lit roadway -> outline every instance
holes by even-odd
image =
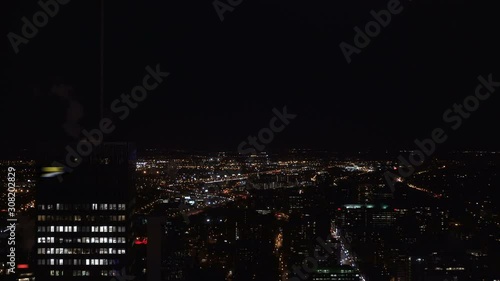
[[[355,254],[350,250],[350,246],[349,241],[342,236],[337,233],[339,233],[337,229],[332,229],[331,233],[332,237],[337,239],[340,241],[341,249],[341,264],[344,265],[348,265],[353,267],[359,270],[359,269],[356,264],[357,258]],[[360,279],[361,281],[365,281],[366,280],[363,274],[360,271]]]

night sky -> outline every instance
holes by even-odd
[[[498,10],[482,4],[462,1],[402,1],[403,11],[391,17],[391,22],[348,64],[339,47],[342,41],[352,45],[356,26],[363,28],[373,18],[369,11],[386,9],[388,1],[279,1],[245,0],[231,12],[226,12],[222,23],[210,1],[105,1],[104,65],[105,71],[105,115],[114,117],[117,130],[107,137],[111,140],[130,140],[146,144],[160,144],[170,148],[236,150],[239,143],[268,125],[273,116],[272,109],[285,107],[297,116],[284,130],[276,135],[269,148],[300,147],[349,150],[414,148],[413,140],[430,137],[433,128],[442,127],[450,134],[442,149],[469,148],[499,149],[498,127],[500,98],[500,89],[484,102],[454,133],[441,117],[445,111],[474,93],[478,76],[492,73],[494,81],[500,81]],[[1,109],[2,143],[10,145],[73,137],[60,125],[73,117],[74,130],[96,128],[99,119],[100,19],[100,2],[73,0],[61,6],[59,12],[26,44],[21,44],[16,56],[7,37],[8,32],[21,33],[23,15],[30,18],[40,9],[36,1],[11,1],[2,8],[2,42]],[[110,110],[113,100],[142,82],[147,67],[157,65],[170,74],[124,121],[120,120]],[[57,97],[68,88],[59,87],[55,94],[50,91],[53,85],[71,85],[70,96],[65,103]],[[68,101],[84,111],[81,120],[77,111],[67,116]]]

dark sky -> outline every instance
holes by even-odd
[[[222,23],[210,1],[106,1],[104,42],[105,92],[104,106],[108,116],[112,101],[142,82],[146,66],[158,64],[171,75],[122,121],[116,120],[117,130],[107,137],[191,149],[236,149],[239,143],[268,125],[273,109],[285,107],[297,116],[283,132],[276,134],[270,148],[295,146],[339,150],[413,148],[413,139],[429,137],[433,128],[442,127],[450,134],[442,149],[461,148],[477,148],[498,149],[497,122],[500,116],[498,90],[454,133],[442,119],[444,111],[474,92],[478,76],[491,74],[500,82],[498,17],[497,10],[484,4],[461,1],[403,1],[403,12],[392,16],[391,21],[348,65],[338,45],[343,41],[353,45],[354,26],[362,28],[373,19],[369,11],[386,9],[388,1],[281,1],[245,0],[231,12],[226,12]],[[40,9],[36,1],[12,1],[2,12],[2,72],[1,83],[3,99],[0,116],[4,143],[29,143],[44,139],[68,138],[61,125],[66,119],[67,104],[50,91],[53,85],[71,85],[73,96],[69,99],[83,106],[83,118],[77,122],[83,128],[94,129],[99,119],[100,14],[98,1],[72,1],[67,4],[26,44],[21,44],[16,56],[6,35],[10,32],[21,34],[22,16],[30,18]]]

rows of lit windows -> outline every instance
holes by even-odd
[[[126,243],[126,238],[124,237],[84,237],[66,238],[58,237],[60,238],[48,237],[38,237],[37,243],[56,243],[55,240],[58,243]]]
[[[126,210],[126,204],[99,204],[95,203],[91,204],[67,204],[58,203],[54,204],[39,204],[38,207],[39,210]]]
[[[101,270],[101,273],[100,271],[101,276],[121,276],[120,271],[116,270]]]
[[[50,272],[50,276],[63,276],[63,270],[51,270]]]
[[[101,270],[101,276],[118,276],[120,275],[119,271],[115,270]],[[73,270],[72,273],[73,276],[90,276],[90,271],[84,270]],[[51,270],[50,273],[51,276],[63,276],[63,270]]]
[[[91,226],[91,232],[117,232],[117,226]],[[119,228],[121,228],[125,229],[125,227],[123,226]]]
[[[90,272],[86,270],[73,270],[73,274],[71,275],[76,276],[90,276]]]
[[[37,217],[38,221],[82,221],[82,216],[78,215],[72,216],[64,216],[44,215],[38,215]],[[125,221],[127,216],[123,215],[116,215],[114,216],[83,216],[83,220],[86,221]]]
[[[119,264],[119,260],[115,259],[38,259],[37,263],[39,264],[37,265],[91,265],[89,264],[98,265],[115,265]]]
[[[125,226],[38,226],[37,231],[38,232],[125,232]]]
[[[92,210],[125,210],[125,204],[98,204],[94,203],[93,205],[92,203]]]
[[[38,259],[37,263],[39,264],[37,265],[113,265],[118,264],[119,260],[113,259]]]
[[[121,248],[38,248],[37,251],[38,254],[125,254],[125,249]]]
[[[37,243],[54,243],[55,240],[54,237],[38,237],[38,239]],[[62,239],[64,238],[59,238]]]

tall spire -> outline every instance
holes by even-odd
[[[103,107],[104,101],[104,0],[101,0],[101,15],[100,36],[100,118],[101,120],[104,116],[104,105]]]

